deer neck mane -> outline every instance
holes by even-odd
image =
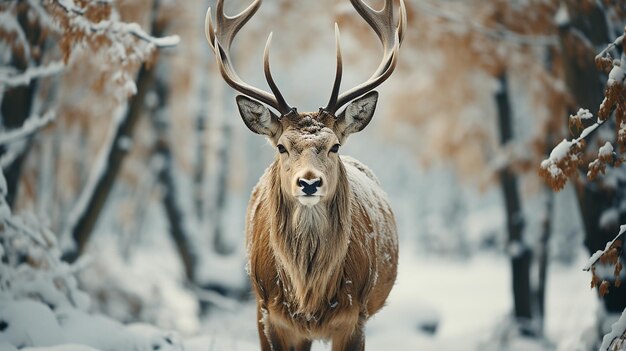
[[[330,198],[324,199],[314,206],[304,206],[288,194],[283,193],[280,182],[280,164],[275,160],[271,170],[271,211],[274,215],[271,222],[270,244],[277,262],[278,278],[286,298],[287,306],[292,314],[299,314],[307,318],[315,318],[317,311],[324,309],[333,301],[343,276],[343,266],[347,252],[350,235],[351,222],[350,203],[350,191],[346,171],[340,162],[339,179],[336,191]]]

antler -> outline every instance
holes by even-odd
[[[397,27],[394,25],[392,0],[386,0],[383,8],[379,12],[373,9],[361,0],[350,0],[352,4],[359,14],[363,17],[376,33],[381,41],[384,51],[384,55],[375,73],[365,82],[339,95],[339,91],[342,75],[342,62],[340,45],[339,40],[339,31],[336,24],[335,30],[337,57],[337,66],[336,73],[330,100],[325,110],[330,113],[333,114],[341,107],[349,102],[353,99],[362,95],[382,84],[391,74],[395,68],[400,45],[402,43],[406,29],[407,18],[405,5],[403,0],[400,0],[400,13]]]
[[[269,63],[269,51],[272,35],[270,34],[265,48],[264,57],[264,73],[269,86],[273,94],[267,92],[252,86],[244,82],[237,74],[234,69],[229,56],[230,47],[235,36],[238,32],[256,12],[261,4],[261,0],[256,0],[239,14],[233,17],[228,16],[224,13],[223,4],[224,0],[217,0],[216,23],[214,28],[211,17],[211,8],[208,9],[205,22],[205,32],[208,42],[215,53],[220,72],[224,80],[234,89],[245,95],[256,99],[274,108],[282,114],[287,114],[293,110],[285,101],[271,75]]]

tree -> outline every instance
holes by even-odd
[[[570,140],[565,139],[558,144],[541,164],[539,173],[555,191],[562,189],[570,176],[574,178],[575,185],[585,230],[585,245],[593,257],[586,269],[592,271],[592,288],[597,287],[605,309],[612,314],[622,313],[626,307],[626,287],[621,284],[620,272],[625,258],[618,238],[612,239],[621,223],[626,223],[626,208],[620,205],[626,198],[626,169],[623,165],[623,155],[626,145],[626,95],[624,73],[626,62],[624,54],[624,34],[612,39],[617,33],[612,33],[614,18],[609,17],[610,13],[623,13],[624,5],[615,4],[611,7],[606,7],[600,3],[584,3],[567,2],[568,16],[562,21],[559,33],[563,53],[567,87],[576,103],[589,109],[580,108],[577,112],[571,111],[568,123],[571,131],[577,138]],[[596,274],[595,267],[600,256],[600,263],[609,263],[615,266],[613,275]],[[595,47],[607,45],[599,54],[595,55]],[[602,80],[606,80],[606,87],[602,89]],[[593,69],[594,65],[600,69],[600,74]],[[600,133],[603,128],[610,133]],[[592,145],[589,151],[586,145]]]
[[[29,117],[45,114],[41,111],[34,111],[32,107],[53,105],[49,101],[45,101],[49,96],[39,96],[39,79],[59,74],[69,63],[75,48],[85,46],[96,52],[103,53],[110,61],[122,63],[111,67],[110,72],[122,88],[121,94],[132,94],[135,87],[128,73],[137,63],[148,59],[156,47],[167,47],[175,45],[177,41],[176,37],[158,39],[150,36],[135,24],[123,23],[112,18],[113,10],[109,4],[96,1],[86,2],[80,7],[71,2],[53,1],[42,3],[22,1],[4,2],[0,7],[3,24],[0,28],[0,38],[10,49],[7,62],[2,62],[11,69],[4,70],[0,80],[2,99],[2,119],[4,128],[9,129],[21,127]],[[24,143],[14,143],[5,147],[1,152],[4,158],[3,167],[6,171],[10,189],[7,199],[10,205],[15,202],[22,165],[30,147],[31,140]]]
[[[506,220],[506,252],[510,255],[512,264],[513,323],[521,334],[542,336],[545,292],[552,211],[550,197],[537,179],[533,165],[540,161],[548,144],[563,132],[562,126],[551,119],[551,115],[564,113],[566,101],[559,77],[561,68],[554,17],[558,9],[557,2],[476,1],[463,3],[418,2],[410,9],[410,25],[417,27],[411,32],[424,34],[406,37],[409,43],[404,50],[415,51],[416,62],[403,63],[407,78],[394,103],[396,116],[416,127],[411,136],[418,154],[429,163],[438,164],[451,163],[465,183],[484,188],[495,185],[501,190],[503,215]],[[407,110],[403,101],[410,101],[419,108]],[[422,65],[421,61],[438,63]],[[542,196],[549,200],[541,203]]]

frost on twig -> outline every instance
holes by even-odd
[[[599,287],[599,294],[602,296],[606,295],[609,291],[610,283],[608,280],[602,279],[596,274],[596,266],[598,263],[602,265],[610,265],[614,267],[613,274],[614,279],[613,284],[614,286],[619,287],[622,283],[621,278],[622,264],[620,257],[623,251],[623,237],[626,233],[626,225],[621,225],[619,233],[612,241],[608,242],[604,250],[599,250],[590,257],[583,270],[592,272],[591,288]]]
[[[50,123],[55,119],[56,115],[52,110],[42,116],[33,116],[27,119],[21,127],[13,130],[7,131],[0,131],[0,145],[2,145],[20,140],[34,133],[40,129],[46,126]]]
[[[569,177],[577,174],[578,168],[583,162],[583,154],[586,144],[586,139],[614,115],[617,128],[616,143],[622,153],[626,150],[626,56],[622,51],[620,60],[615,60],[610,56],[610,51],[624,41],[626,35],[622,35],[616,41],[612,43],[596,57],[596,66],[608,74],[608,78],[604,95],[604,99],[599,108],[596,122],[583,129],[585,122],[594,118],[588,110],[580,109],[576,115],[570,116],[569,123],[570,130],[582,130],[578,138],[571,140],[564,140],[555,147],[550,154],[549,158],[541,162],[539,173],[554,190],[561,190],[565,185]],[[607,142],[598,150],[598,155],[588,166],[587,178],[593,180],[605,172],[607,164],[615,167],[620,165],[623,160],[614,149],[613,144]]]

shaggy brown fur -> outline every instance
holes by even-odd
[[[314,206],[303,206],[281,186],[282,170],[279,154],[254,189],[248,209],[246,230],[251,280],[258,305],[258,324],[262,350],[309,350],[313,339],[333,340],[333,351],[364,349],[363,327],[367,319],[382,307],[391,289],[396,277],[398,251],[395,220],[385,196],[373,174],[364,165],[348,157],[337,157],[333,161],[338,163],[338,175],[334,193],[326,195],[326,200]],[[306,126],[300,125],[295,127],[300,133]],[[312,134],[322,132],[322,127]]]

